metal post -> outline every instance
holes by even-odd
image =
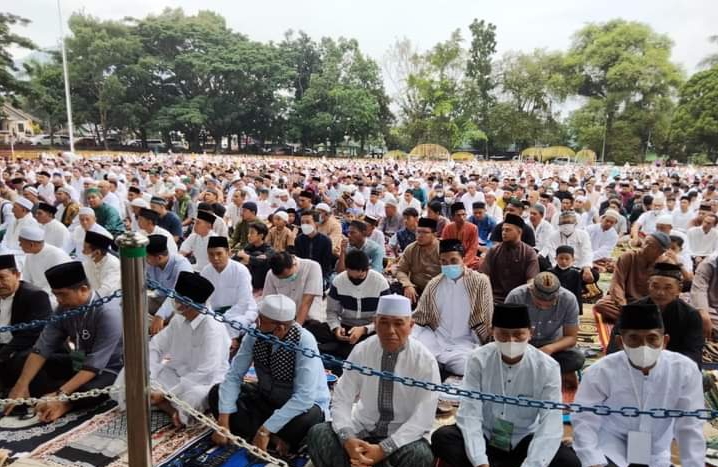
[[[61,50],[63,70],[65,93],[66,107],[68,131],[69,142],[70,148],[70,152],[74,153],[74,130],[73,125],[70,92],[69,76],[67,62],[65,42],[63,20],[60,0],[57,0],[61,41]]]
[[[601,164],[605,164],[605,151],[606,145],[607,129],[607,125],[609,117],[606,113],[605,120],[602,145],[601,158]]]
[[[145,280],[145,262],[147,238],[135,232],[127,232],[118,237],[116,242],[120,249],[123,317],[123,340],[125,371],[125,392],[126,396],[128,463],[130,467],[152,467],[150,428],[150,395],[148,365],[148,325],[147,321],[148,305]]]

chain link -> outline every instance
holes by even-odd
[[[118,289],[111,294],[97,299],[88,304],[67,311],[63,313],[53,314],[50,318],[43,320],[34,320],[13,325],[4,326],[0,327],[0,333],[5,332],[13,332],[42,327],[48,324],[62,321],[67,319],[85,314],[95,308],[104,305],[117,298],[122,298],[122,291]]]
[[[213,419],[198,411],[175,395],[156,385],[152,385],[152,390],[161,392],[167,400],[175,404],[181,410],[189,414],[202,424],[220,433],[238,447],[246,449],[252,455],[262,460],[270,463],[269,466],[283,467],[287,467],[287,463],[282,460],[277,459],[253,445],[247,442],[239,436],[234,435],[225,428],[217,424]]]
[[[210,311],[206,306],[198,304],[187,298],[179,295],[155,281],[148,279],[148,287],[159,290],[167,295],[167,297],[189,306],[221,323],[228,325],[238,331],[246,333],[254,337],[302,354],[310,358],[318,358],[324,361],[341,367],[345,370],[356,371],[367,376],[374,376],[408,386],[451,395],[487,402],[548,410],[559,410],[576,413],[587,412],[602,416],[617,415],[628,417],[636,417],[644,415],[659,419],[668,418],[694,417],[703,420],[710,420],[718,418],[718,410],[703,409],[692,411],[656,408],[645,410],[629,406],[616,409],[601,405],[589,406],[574,403],[570,404],[552,401],[546,401],[484,393],[478,391],[463,389],[448,385],[417,380],[413,378],[399,376],[391,372],[381,371],[345,360],[326,354],[322,354],[310,348],[306,348],[280,340],[276,336],[265,334],[253,327],[248,327],[238,322],[228,320],[224,316]]]
[[[81,392],[75,392],[69,395],[62,394],[50,396],[22,398],[13,399],[9,398],[0,399],[0,406],[15,405],[35,405],[41,402],[58,402],[75,401],[81,399],[101,396],[102,395],[107,395],[124,390],[124,386],[113,386]]]

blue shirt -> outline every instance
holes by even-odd
[[[148,280],[152,280],[159,283],[164,287],[170,289],[174,289],[179,273],[183,271],[193,272],[192,266],[184,256],[177,254],[170,255],[167,263],[164,269],[154,266],[147,265],[146,274]],[[173,311],[172,307],[163,305],[157,312],[159,316],[165,319],[169,318]],[[166,294],[158,290],[159,297],[166,297]]]
[[[366,239],[364,245],[358,249],[364,252],[368,256],[370,263],[370,268],[382,274],[384,269],[383,260],[384,262],[385,251],[384,247],[369,239]],[[350,245],[347,248],[347,252],[357,249],[357,248]]]
[[[158,225],[168,231],[172,235],[179,238],[183,238],[182,226],[182,222],[179,218],[174,212],[168,211],[164,217],[160,217]]]
[[[326,413],[329,407],[330,395],[323,365],[321,359],[308,357],[302,353],[296,352],[295,356],[294,389],[292,396],[282,407],[274,411],[271,417],[262,424],[272,433],[276,433],[294,418],[310,410],[313,405],[317,405]],[[245,335],[238,351],[224,380],[219,389],[219,412],[229,414],[237,412],[237,401],[241,391],[241,387],[244,377],[250,366],[253,359],[253,349],[256,338],[250,335]],[[302,327],[299,343],[300,347],[311,349],[318,353],[317,341],[310,332]],[[273,353],[277,348],[275,344]]]
[[[479,238],[482,243],[491,243],[489,238],[494,229],[496,225],[496,221],[490,216],[486,215],[483,220],[480,221],[476,219],[476,217],[472,215],[468,220],[476,226],[478,230],[478,234]]]

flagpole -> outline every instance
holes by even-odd
[[[72,115],[69,77],[66,54],[64,30],[63,20],[61,6],[61,0],[57,0],[57,4],[59,20],[61,47],[61,51],[63,67],[63,72],[65,93],[67,120],[68,136],[69,138],[70,152],[74,153],[74,133]]]

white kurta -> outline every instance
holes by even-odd
[[[680,354],[663,350],[657,363],[647,376],[630,365],[626,354],[622,351],[606,356],[585,371],[574,402],[586,405],[604,405],[615,408],[627,406],[638,407],[648,410],[655,408],[693,410],[704,409],[702,376],[695,362]],[[574,448],[583,465],[604,465],[608,456],[618,467],[626,467],[627,435],[629,431],[640,431],[652,433],[651,467],[667,467],[671,465],[671,440],[677,439],[682,467],[704,467],[706,447],[703,431],[703,421],[693,417],[656,419],[645,417],[600,416],[586,412],[571,414],[574,431]]]
[[[690,209],[685,212],[681,212],[680,208],[676,208],[672,214],[672,227],[677,230],[681,231],[685,233],[690,227],[690,223],[695,217],[695,211]]]
[[[606,231],[604,231],[600,224],[593,224],[586,229],[590,239],[593,252],[592,253],[592,261],[596,261],[602,259],[612,257],[612,253],[618,241],[618,233],[615,228],[610,228]]]
[[[439,283],[436,294],[436,300],[439,316],[439,324],[435,331],[428,326],[413,326],[412,336],[424,344],[435,357],[440,364],[444,365],[449,372],[463,376],[468,356],[479,342],[475,334],[468,326],[470,313],[473,308],[471,301],[465,286],[463,276],[456,281],[449,279],[444,276]]]
[[[690,228],[687,233],[688,244],[686,249],[694,256],[710,256],[718,250],[718,228],[713,228],[706,234],[703,230],[702,226]]]
[[[161,235],[167,238],[167,249],[170,256],[174,256],[178,251],[177,244],[173,236],[170,232],[163,228],[159,226],[155,226],[154,230],[150,233],[143,230],[139,229],[139,232],[147,236],[152,235]]]
[[[214,310],[226,309],[224,317],[231,321],[236,321],[245,326],[250,326],[254,324],[257,318],[257,306],[253,296],[250,271],[243,264],[230,259],[226,268],[219,273],[210,263],[202,270],[201,275],[210,281],[215,289],[209,299],[210,304]],[[237,338],[242,333],[227,324],[227,329],[231,338]]]
[[[587,232],[577,228],[573,234],[569,236],[565,236],[558,230],[551,234],[548,243],[548,257],[552,265],[556,265],[556,250],[559,246],[566,245],[573,247],[574,251],[575,266],[579,268],[589,267],[592,265],[593,255],[591,241]]]
[[[49,295],[51,303],[53,307],[58,304],[45,275],[45,271],[54,266],[71,261],[69,255],[62,250],[54,246],[45,243],[42,250],[35,254],[30,254],[26,255],[25,261],[22,273],[22,279],[45,291]]]
[[[396,447],[400,447],[423,438],[429,433],[433,425],[438,397],[438,393],[410,387],[352,371],[345,371],[335,387],[331,406],[332,426],[336,433],[355,436],[361,433],[367,434],[375,430],[380,423],[379,391],[391,391],[391,407],[393,417],[388,421],[387,434]],[[405,346],[398,354],[385,353],[376,335],[356,345],[347,359],[357,364],[379,369],[385,368],[397,375],[435,383],[440,383],[439,369],[435,359],[426,347],[416,340],[410,337]]]
[[[85,273],[92,290],[102,297],[110,295],[121,288],[121,283],[120,260],[116,257],[107,253],[101,261],[97,263],[88,258],[84,259],[82,262]]]
[[[84,246],[84,242],[86,234],[86,230],[82,226],[78,224],[71,232],[72,241],[74,250],[74,256],[80,261],[84,260],[87,257],[82,253]],[[96,222],[88,230],[113,238],[112,234]]]
[[[535,241],[535,248],[538,252],[540,254],[544,256],[548,256],[548,250],[549,240],[551,236],[555,231],[555,228],[548,222],[544,219],[542,219],[538,226],[534,227]]]
[[[205,266],[209,263],[207,251],[207,246],[210,236],[216,236],[215,231],[210,231],[205,237],[201,236],[195,232],[192,232],[188,238],[181,245],[179,252],[186,255],[190,253],[193,255],[196,261],[193,267],[196,272],[201,272]]]
[[[197,410],[204,413],[208,408],[207,396],[212,386],[222,382],[229,367],[229,354],[230,340],[222,324],[206,315],[200,314],[191,322],[178,315],[170,321],[169,325],[151,339],[149,347],[150,382],[174,394]],[[115,397],[121,408],[125,409],[124,391],[120,391]],[[187,425],[189,419],[189,415],[180,410],[180,420]],[[124,368],[118,376],[116,384],[124,384]]]
[[[45,224],[41,224],[41,226],[45,232],[45,242],[61,249],[69,254],[72,250],[73,246],[69,230],[62,223],[55,219]]]
[[[514,424],[510,445],[513,449],[526,435],[535,434],[529,445],[526,459],[522,465],[546,467],[551,462],[559,447],[563,434],[561,413],[555,410],[550,411],[533,408],[482,402],[474,399],[462,399],[456,417],[457,425],[462,432],[467,456],[473,465],[487,464],[485,436],[490,439],[496,420],[500,418]],[[529,344],[520,362],[513,365],[508,365],[502,361],[498,347],[492,342],[477,349],[471,354],[467,364],[463,385],[465,389],[514,397],[520,396],[532,399],[555,401],[561,401],[561,379],[559,365],[554,359]]]
[[[19,236],[20,232],[23,227],[39,227],[39,224],[29,212],[21,219],[16,218],[8,224],[7,230],[2,241],[2,245],[6,250],[15,251],[21,251],[19,243]]]

